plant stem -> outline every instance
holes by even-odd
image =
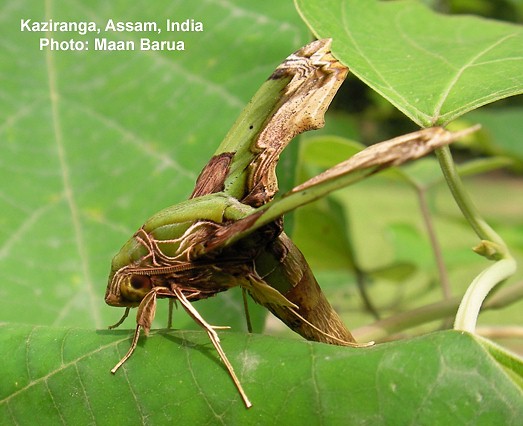
[[[456,168],[449,148],[445,146],[436,150],[436,154],[447,183],[456,202],[465,217],[482,242],[481,247],[475,250],[490,259],[497,260],[495,264],[482,271],[473,281],[467,290],[458,309],[453,328],[467,331],[474,332],[480,309],[483,301],[494,287],[512,275],[516,269],[516,262],[511,256],[503,240],[482,218],[463,185]]]
[[[480,273],[472,282],[468,288],[461,302],[457,312],[454,327],[456,329],[474,332],[477,318],[483,301],[492,289],[498,284],[514,274],[516,270],[516,263],[513,258],[509,257],[496,262]]]
[[[505,247],[505,244],[499,236],[481,217],[478,211],[465,188],[458,173],[449,147],[445,146],[435,150],[441,168],[446,180],[448,186],[458,206],[469,223],[475,232],[481,240],[491,241],[500,245],[501,247]]]
[[[379,341],[388,338],[394,334],[422,324],[452,316],[457,310],[460,303],[460,297],[454,297],[445,301],[440,301],[406,312],[401,313],[365,326],[352,330],[352,332],[357,341]],[[503,288],[485,302],[483,308],[486,310],[491,310],[500,309],[518,301],[523,297],[523,280],[509,287]]]
[[[517,339],[523,339],[523,327],[519,326],[483,326],[477,328],[478,333],[482,336],[487,338],[504,339],[508,339],[512,338]]]
[[[443,258],[441,247],[437,238],[429,208],[428,209],[426,194],[426,188],[416,183],[415,186],[422,216],[430,241],[435,261],[438,271],[439,279],[444,299],[446,300],[451,298],[451,293],[448,275]]]

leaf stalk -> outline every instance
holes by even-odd
[[[470,225],[482,242],[475,250],[479,254],[497,262],[483,271],[472,281],[461,302],[454,323],[454,329],[462,330],[474,333],[478,315],[483,302],[492,289],[516,272],[516,264],[503,240],[488,224],[481,216],[465,188],[459,175],[448,146],[442,146],[435,151],[448,186],[459,208]]]

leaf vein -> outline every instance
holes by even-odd
[[[60,118],[59,105],[60,96],[57,84],[57,73],[54,61],[54,57],[50,50],[46,50],[45,56],[52,116],[52,126],[54,134],[54,139],[60,167],[62,183],[70,214],[78,253],[83,276],[85,281],[85,288],[88,294],[88,298],[91,305],[91,311],[95,323],[97,327],[101,327],[101,320],[97,304],[97,298],[90,272],[89,258],[86,250],[85,240],[79,215],[77,202],[76,202],[67,161],[67,156],[65,151],[64,140]],[[46,1],[46,16],[50,17],[49,4]]]
[[[90,415],[92,420],[93,420],[93,423],[96,423],[96,419],[94,411],[92,406],[91,405],[89,396],[85,387],[77,364],[75,364],[75,368],[79,383]]]
[[[45,375],[39,378],[33,380],[29,374],[29,367],[28,370],[28,376],[30,381],[27,385],[1,400],[0,399],[0,404],[7,402],[31,388],[36,385],[41,383],[51,377],[76,364],[82,360],[105,350],[108,348],[113,347],[121,343],[121,342],[129,340],[129,336],[114,341],[106,345],[101,346],[92,351],[86,353],[55,369],[50,371]],[[40,326],[36,326],[32,329],[31,333],[38,328],[42,328]],[[28,355],[26,352],[26,364],[28,365],[27,359]],[[27,340],[29,340],[29,336]]]
[[[439,100],[435,105],[433,116],[433,123],[436,123],[441,113],[441,110],[451,91],[455,87],[462,76],[466,70],[470,68],[479,61],[477,60],[485,55],[493,49],[509,39],[516,36],[518,34],[509,34],[496,41],[490,45],[479,51],[474,55],[463,65],[459,68],[456,74],[449,82],[446,88],[443,90]]]

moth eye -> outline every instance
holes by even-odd
[[[130,280],[130,284],[134,289],[139,290],[143,289],[150,290],[152,287],[152,283],[150,277],[149,277],[145,275],[133,275]]]
[[[151,278],[149,276],[141,275],[132,275],[123,281],[120,288],[120,292],[123,299],[127,302],[131,302],[133,303],[140,302],[151,289],[152,289],[153,285]]]

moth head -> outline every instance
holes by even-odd
[[[108,305],[122,307],[137,307],[147,292],[152,288],[152,283],[150,277],[143,275],[133,273],[133,269],[142,265],[148,253],[144,246],[133,236],[126,243],[114,257],[112,263],[105,295],[105,300]]]
[[[147,293],[151,291],[153,284],[151,277],[143,274],[126,273],[125,268],[110,277],[105,296],[105,300],[108,305],[123,307],[134,307],[138,306]]]

